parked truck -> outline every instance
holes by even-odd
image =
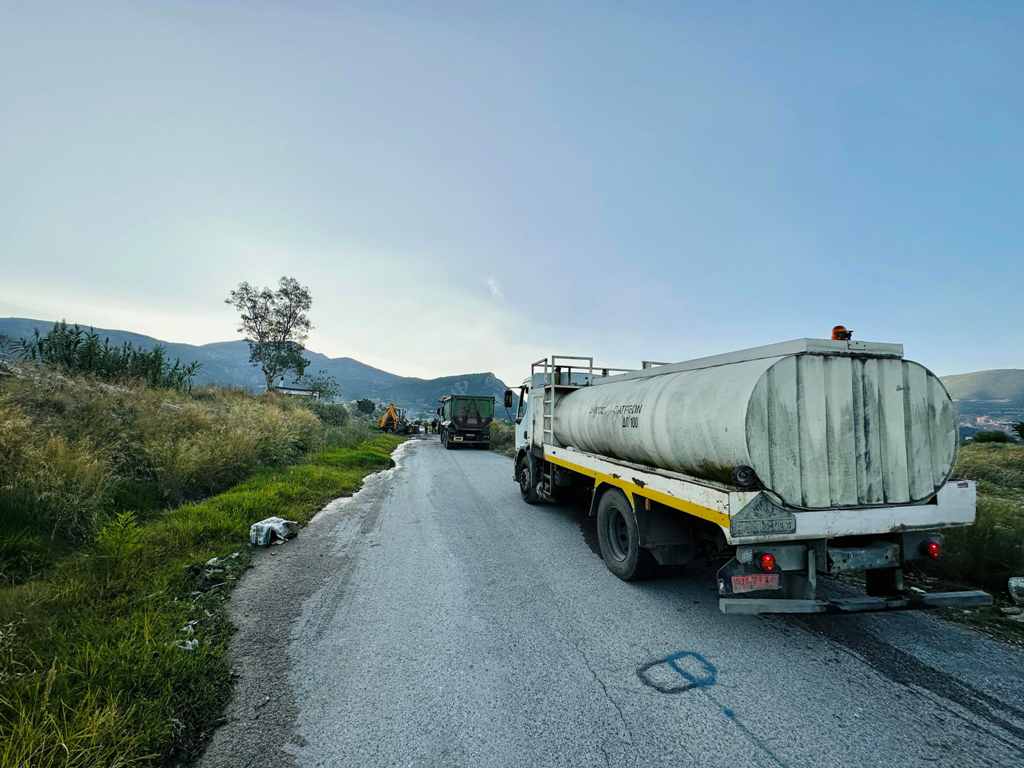
[[[923,366],[904,359],[902,345],[846,340],[801,339],[673,364],[645,363],[639,371],[595,367],[593,358],[556,355],[535,362],[520,389],[516,428],[515,479],[525,502],[532,504],[585,490],[596,524],[601,554],[609,570],[624,581],[642,578],[661,565],[682,565],[704,555],[719,556],[725,564],[718,570],[719,607],[725,613],[857,611],[916,607],[989,604],[992,598],[983,592],[923,593],[903,586],[904,563],[942,557],[943,530],[975,522],[975,482],[950,479],[958,450],[955,408],[942,382]],[[864,571],[867,596],[826,600],[817,595],[818,575]],[[511,390],[505,393],[506,408],[515,401]]]
[[[460,395],[453,394],[442,397],[437,412],[441,442],[447,450],[460,445],[469,445],[490,448],[490,427],[494,414],[494,396]]]

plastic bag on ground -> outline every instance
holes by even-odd
[[[268,546],[275,541],[283,541],[296,535],[299,527],[297,523],[277,517],[271,517],[250,525],[250,543],[255,546]]]

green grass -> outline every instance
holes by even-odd
[[[970,444],[961,450],[955,477],[978,480],[978,503],[976,524],[970,527],[946,532],[946,554],[941,562],[940,571],[943,576],[982,587],[993,592],[1006,592],[1008,576],[1024,575],[1024,445],[991,444]]]
[[[91,766],[166,765],[195,754],[228,700],[232,681],[225,654],[231,630],[224,606],[229,591],[248,561],[248,526],[271,514],[305,523],[330,499],[357,489],[366,474],[390,464],[390,453],[403,439],[381,435],[350,447],[327,448],[292,466],[260,470],[243,482],[203,501],[188,503],[141,521],[128,511],[109,519],[89,544],[61,558],[42,577],[0,589],[0,766]],[[179,647],[187,640],[199,641],[193,651]],[[221,558],[212,569],[202,565],[214,557]],[[191,632],[182,628],[194,621]]]

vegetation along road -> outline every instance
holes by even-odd
[[[719,613],[712,571],[700,568],[646,583],[628,584],[615,579],[592,550],[592,530],[575,507],[523,505],[507,458],[488,451],[443,451],[436,439],[417,439],[398,448],[396,468],[371,479],[360,493],[317,517],[305,535],[268,555],[245,579],[232,601],[238,627],[232,662],[241,678],[227,718],[201,762],[203,766],[579,765],[650,766],[930,766],[1021,765],[1024,761],[1024,652],[927,613],[790,618],[725,616]]]

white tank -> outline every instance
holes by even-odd
[[[951,475],[958,445],[955,409],[941,381],[921,365],[902,359],[901,345],[801,340],[596,380],[593,385],[566,392],[555,402],[554,435],[560,445],[728,483],[735,467],[752,467],[763,487],[777,494],[787,505],[805,509],[915,503],[929,500]]]

